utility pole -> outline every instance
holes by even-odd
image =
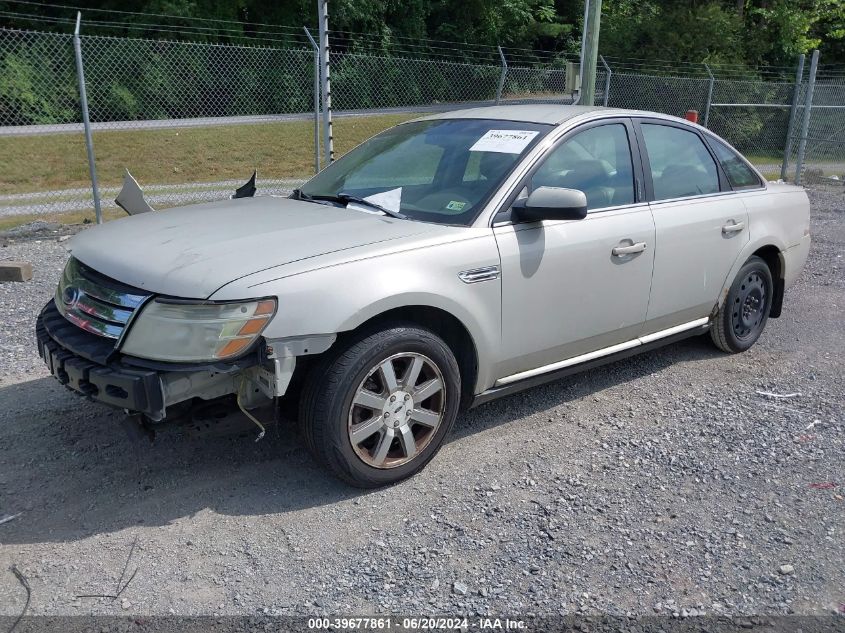
[[[819,58],[819,51],[814,49],[811,59],[810,72],[807,90],[804,102],[803,119],[799,143],[795,177],[794,184],[800,185],[802,181],[805,156],[810,124],[812,115],[812,109],[814,90]]]
[[[581,58],[581,80],[579,105],[593,105],[595,98],[595,81],[598,58],[598,49],[601,14],[601,0],[585,0],[585,18],[583,30]]]
[[[329,165],[334,159],[331,108],[330,67],[330,53],[328,31],[328,0],[317,0],[318,5],[319,29],[319,36],[321,71],[323,118],[325,153],[325,164]]]

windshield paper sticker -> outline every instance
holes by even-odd
[[[363,198],[368,201],[383,207],[391,211],[398,212],[400,211],[402,191],[402,187],[378,193]]]
[[[467,203],[458,201],[451,201],[446,205],[446,209],[452,211],[462,211]]]
[[[520,154],[539,132],[535,131],[505,130],[494,130],[487,131],[470,149],[470,151]]]

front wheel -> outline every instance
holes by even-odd
[[[730,288],[726,298],[711,326],[711,337],[717,347],[726,352],[735,353],[746,351],[758,340],[765,326],[771,309],[773,294],[773,283],[771,273],[766,262],[757,256],[753,256],[744,264]]]
[[[453,424],[457,414],[460,398],[460,375],[456,359],[447,345],[432,332],[413,326],[396,326],[352,341],[318,364],[312,371],[304,388],[299,422],[307,445],[314,457],[346,482],[359,487],[371,488],[395,483],[420,471],[436,454]]]

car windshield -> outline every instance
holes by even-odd
[[[469,225],[476,217],[487,200],[525,152],[554,126],[521,122],[469,119],[436,119],[402,124],[375,136],[334,162],[295,192],[294,197],[336,202],[375,212],[380,207],[392,215],[422,221],[454,225]]]

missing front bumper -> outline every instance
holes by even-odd
[[[226,366],[179,366],[178,370],[154,369],[130,366],[120,360],[120,355],[114,352],[111,342],[106,342],[109,349],[104,348],[103,340],[84,332],[61,316],[52,301],[41,311],[36,324],[36,336],[39,353],[53,376],[62,384],[90,400],[129,411],[140,413],[156,423],[165,418],[169,407],[192,400],[209,401],[230,395],[239,395],[243,406],[250,409],[262,406],[285,393],[294,371],[296,359],[292,357]]]

